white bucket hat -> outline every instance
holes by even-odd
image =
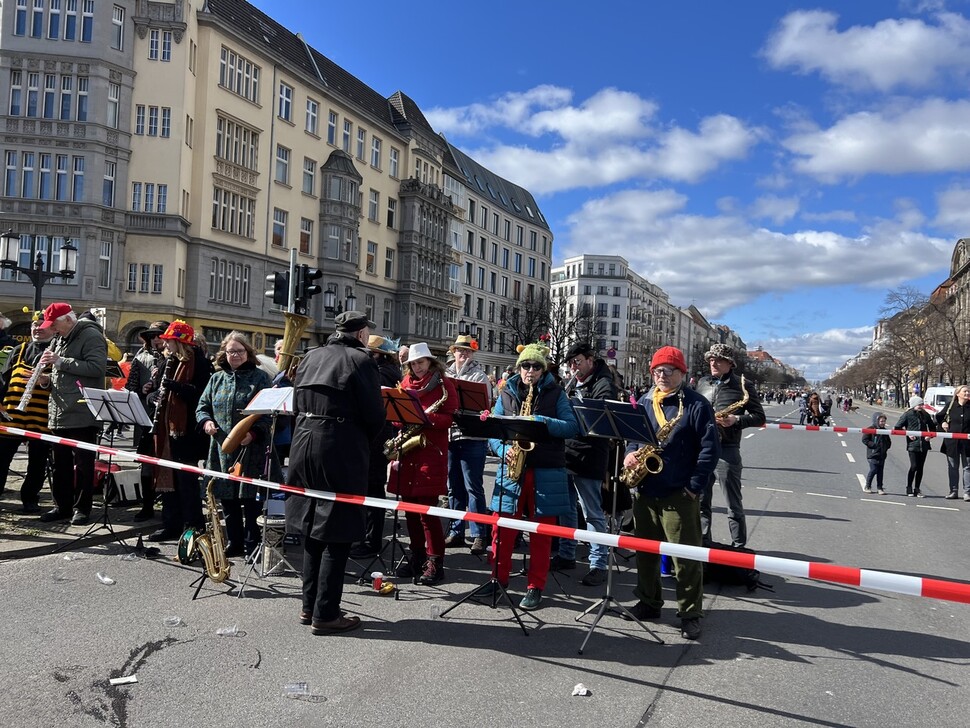
[[[410,346],[408,357],[404,363],[410,363],[422,358],[434,358],[427,343],[423,342],[419,342]]]

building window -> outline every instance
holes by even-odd
[[[43,27],[44,0],[33,0],[33,9],[31,21],[31,37],[38,38],[42,38]]]
[[[150,289],[151,273],[151,266],[148,264],[142,264],[140,267],[140,279],[139,292],[144,293],[148,293]]]
[[[72,201],[77,202],[84,202],[84,156],[73,156],[73,163],[72,188]]]
[[[68,197],[68,155],[56,155],[55,195],[55,199],[59,201],[67,201]]]
[[[396,225],[396,214],[397,200],[393,198],[388,198],[387,217],[387,227],[393,229]]]
[[[50,153],[40,153],[39,156],[40,165],[39,170],[40,171],[38,197],[40,199],[47,200],[52,199],[52,170],[51,166],[52,156]]]
[[[23,152],[22,157],[21,196],[24,198],[30,198],[34,197],[34,152]]]
[[[377,169],[381,169],[381,162],[382,140],[375,136],[372,137],[371,154],[371,166]]]
[[[161,112],[161,127],[160,136],[164,138],[169,138],[171,134],[171,107],[162,107]]]
[[[103,182],[103,186],[102,205],[109,207],[114,207],[114,189],[116,169],[116,162],[106,161]]]
[[[335,145],[336,141],[336,132],[338,119],[338,115],[334,111],[329,111],[328,115],[328,119],[327,142],[332,145]]]
[[[134,133],[137,135],[143,135],[145,130],[145,123],[146,109],[145,105],[139,104],[136,105],[135,126]]]
[[[162,35],[162,47],[161,62],[171,62],[172,46],[173,35],[171,31],[164,31]]]
[[[283,184],[289,184],[289,170],[290,150],[278,144],[276,154],[276,167],[275,180]]]
[[[148,123],[147,134],[150,136],[158,136],[159,116],[159,107],[155,106],[148,106]]]
[[[312,99],[308,98],[306,104],[306,110],[305,131],[316,136],[318,132],[318,115],[319,107],[318,102]]]
[[[45,74],[45,81],[42,114],[44,119],[54,119],[56,116],[56,106],[57,76],[54,74]]]
[[[70,120],[73,102],[73,77],[69,76],[63,76],[61,80],[60,115],[60,119],[65,121]]]
[[[226,232],[237,234],[244,237],[252,239],[254,235],[255,199],[246,197],[237,193],[214,186],[212,221],[212,228]]]
[[[366,272],[370,274],[376,274],[376,260],[378,249],[377,243],[369,240],[367,243],[366,268]]]
[[[391,322],[393,300],[389,299],[384,299],[384,303],[382,319],[382,327],[384,331],[389,331],[392,329]]]
[[[400,161],[399,157],[400,153],[398,149],[391,147],[389,151],[389,177],[396,179],[399,177],[399,167]]]
[[[249,128],[220,116],[217,121],[216,148],[215,152],[216,156],[233,164],[241,166],[252,171],[258,170],[259,133]]]
[[[129,292],[134,292],[137,290],[138,274],[138,265],[135,263],[129,263],[128,266],[126,289]]]
[[[394,279],[394,249],[388,248],[385,255],[384,277],[387,279]]]
[[[299,253],[308,254],[312,254],[313,221],[305,218],[301,218],[300,242]]]
[[[81,42],[89,43],[92,41],[93,33],[94,9],[95,4],[93,0],[83,0],[82,9]]]
[[[108,88],[107,111],[107,126],[117,129],[119,125],[120,91],[120,84],[109,83]],[[82,91],[79,83],[79,100],[78,104],[80,121],[81,98],[80,95]],[[85,81],[84,96],[84,102],[86,106],[86,93],[87,79],[82,79]]]
[[[158,192],[157,205],[156,209],[158,213],[167,213],[167,184],[158,184]]]
[[[19,36],[26,36],[27,18],[27,0],[16,0],[14,35]]]
[[[133,212],[141,212],[142,196],[142,182],[133,182],[132,187],[131,208]]]
[[[36,118],[38,115],[40,73],[28,73],[28,85],[26,111],[26,117]]]
[[[112,25],[111,48],[118,50],[123,50],[125,9],[116,5],[113,7],[112,20]]]
[[[77,6],[78,0],[66,0],[66,14],[64,32],[64,40],[70,41],[74,41],[76,37],[77,23]]]
[[[379,196],[379,192],[372,189],[369,191],[368,214],[368,220],[374,222],[378,222]]]
[[[365,159],[366,133],[365,129],[358,127],[357,133],[356,156],[358,160],[362,161]]]
[[[155,203],[155,183],[145,183],[145,201],[144,210],[149,213],[154,211]]]
[[[273,222],[272,245],[276,247],[285,247],[286,243],[286,228],[288,215],[287,211],[282,210],[278,208],[274,208]]]
[[[293,88],[281,81],[279,85],[278,102],[278,117],[286,121],[292,121],[292,110]]]
[[[310,195],[314,195],[316,167],[316,162],[313,160],[308,158],[304,158],[303,179],[303,193]]]
[[[100,250],[98,276],[98,287],[106,289],[111,287],[112,242],[109,240],[102,240]]]
[[[353,125],[351,121],[345,119],[343,124],[342,141],[342,148],[344,152],[350,154],[353,130]]]
[[[160,31],[156,29],[149,30],[149,41],[148,60],[158,60],[160,53]]]
[[[154,264],[152,267],[152,293],[158,294],[162,293],[163,281],[163,264]]]
[[[10,96],[9,112],[11,116],[19,116],[22,112],[22,72],[18,70],[11,71],[10,80],[11,87]]]
[[[254,103],[259,103],[259,90],[260,68],[247,59],[233,51],[223,46],[221,50],[220,63],[219,85],[233,93],[242,97]]]

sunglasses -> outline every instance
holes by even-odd
[[[540,371],[545,369],[545,365],[535,362],[523,362],[519,367],[524,370],[529,370]]]

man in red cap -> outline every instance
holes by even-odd
[[[40,377],[38,384],[50,387],[48,422],[53,435],[89,443],[96,443],[99,424],[81,397],[79,385],[103,389],[106,375],[107,346],[102,330],[95,321],[79,320],[69,304],[58,301],[47,306],[40,328],[53,328],[56,336],[39,360],[39,366],[51,368],[51,373]],[[46,522],[71,519],[72,525],[85,525],[88,521],[92,505],[95,455],[93,451],[57,444],[53,448],[54,470],[52,484],[52,492],[56,506],[40,517]]]
[[[663,467],[657,473],[647,473],[634,490],[634,532],[637,537],[695,546],[702,545],[699,503],[719,458],[720,442],[712,408],[708,401],[685,385],[687,366],[682,352],[673,346],[664,346],[655,353],[649,365],[655,385],[636,402],[645,412],[652,435],[651,444],[658,448]],[[702,562],[673,557],[679,618],[683,637],[692,641],[699,637],[701,629],[703,586]],[[640,601],[629,611],[638,620],[660,618],[663,603],[659,554],[637,552],[637,586],[634,593]],[[630,442],[623,462],[624,468],[636,468],[639,464],[636,454],[639,444]]]

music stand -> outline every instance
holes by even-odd
[[[394,387],[381,387],[381,396],[384,401],[386,421],[401,424],[402,430],[413,425],[427,426],[431,423],[415,392]],[[375,561],[380,561],[382,568],[388,569],[383,557],[384,550],[390,547],[389,564],[395,570],[402,565],[407,557],[407,553],[398,537],[399,523],[399,509],[394,509],[392,532],[390,539],[382,547],[363,567],[357,578],[358,583],[365,583],[366,577]],[[401,502],[401,474],[400,467],[394,468],[397,485],[397,500]],[[395,550],[400,548],[401,560],[395,563]],[[396,460],[400,460],[401,452],[397,452]]]
[[[480,413],[489,410],[491,403],[491,392],[489,383],[451,378],[457,394],[458,402],[458,408],[455,413],[480,418]],[[453,425],[463,436],[468,437],[454,421]],[[466,502],[466,507],[470,507],[471,498],[467,495]],[[488,528],[487,524],[478,524],[484,529],[486,534]],[[464,483],[464,473],[462,470],[462,488],[466,487]],[[450,502],[448,506],[454,508],[454,504]],[[449,480],[449,493],[451,490],[451,485]],[[483,439],[481,438],[468,438],[472,439]]]
[[[81,395],[96,420],[101,423],[110,423],[108,430],[110,448],[114,450],[114,435],[116,428],[111,425],[134,424],[151,427],[152,423],[136,393],[125,390],[86,388],[78,383]],[[76,543],[101,530],[107,530],[127,553],[128,547],[123,538],[116,533],[111,525],[108,508],[108,485],[111,469],[113,452],[109,452],[106,471],[102,483],[102,495],[103,499],[101,520],[91,525],[86,532],[69,542],[54,549],[54,553],[71,547]]]
[[[269,481],[271,475],[272,459],[277,418],[281,415],[291,414],[294,410],[293,403],[294,387],[277,387],[260,390],[240,413],[247,415],[270,415],[271,421],[262,476],[264,480]],[[240,586],[238,597],[242,598],[246,586],[254,571],[261,580],[269,575],[281,565],[285,565],[292,572],[299,573],[281,551],[278,562],[273,567],[267,567],[267,545],[269,488],[262,488],[265,494],[262,513],[261,540],[245,560],[251,565]]]
[[[548,427],[544,422],[522,417],[502,416],[489,416],[483,419],[480,415],[456,413],[455,422],[466,435],[505,441],[545,442],[550,439]],[[489,591],[491,598],[491,608],[495,609],[501,596],[508,604],[524,635],[528,637],[528,632],[506,588],[498,579],[498,564],[502,532],[497,519],[493,527],[497,529],[490,578],[440,614],[442,618],[466,601],[485,591]],[[505,465],[504,459],[500,459],[497,480],[500,476]],[[500,503],[499,512],[503,512]]]
[[[570,401],[581,425],[586,431],[586,436],[619,441],[629,440],[646,443],[655,439],[649,421],[641,407],[631,407],[630,403],[618,401],[585,399],[581,401]],[[609,546],[606,588],[604,596],[576,617],[577,622],[596,609],[596,615],[578,651],[581,655],[599,622],[612,603],[632,620],[636,622],[660,644],[665,644],[660,637],[614,597],[612,592],[614,571],[617,567],[613,546]],[[617,490],[622,484],[619,480],[621,458],[617,457],[614,468],[612,503],[612,521],[615,525]]]

